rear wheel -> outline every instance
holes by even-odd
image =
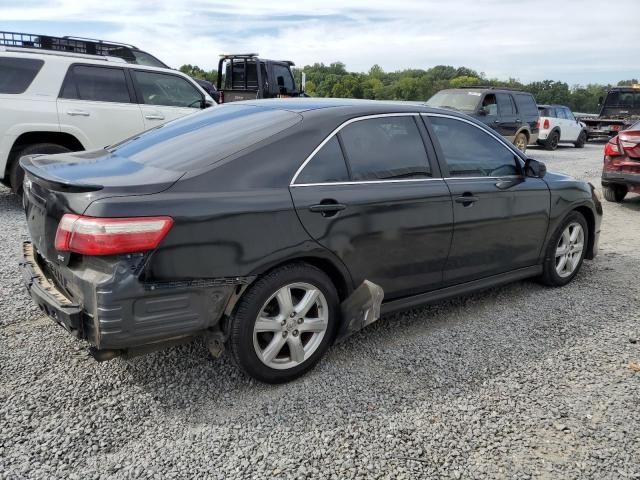
[[[528,142],[528,138],[526,134],[522,132],[521,132],[516,135],[516,136],[514,140],[514,146],[520,150],[520,151],[525,152],[527,147]]]
[[[13,157],[9,170],[9,180],[12,191],[17,194],[21,194],[24,177],[24,172],[20,166],[19,163],[20,158],[27,155],[44,154],[54,154],[70,152],[69,149],[60,145],[51,143],[40,143],[36,144],[30,145],[18,151]]]
[[[615,185],[611,185],[603,187],[603,191],[605,199],[610,202],[618,203],[622,202],[628,192],[627,186]]]
[[[581,213],[574,211],[569,214],[555,231],[548,245],[543,266],[542,283],[551,286],[562,286],[568,283],[576,276],[580,269],[587,249],[588,233],[587,222]]]
[[[559,143],[560,137],[560,136],[559,132],[555,130],[551,132],[546,140],[543,145],[546,150],[550,150],[552,151],[557,149]]]
[[[577,140],[574,144],[576,148],[583,148],[585,145],[588,139],[586,131],[582,130]]]
[[[307,264],[293,264],[275,270],[255,282],[242,298],[232,321],[229,343],[231,353],[238,366],[254,379],[269,383],[281,383],[290,381],[304,374],[319,361],[333,341],[338,323],[338,298],[335,287],[324,272]]]

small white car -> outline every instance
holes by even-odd
[[[568,107],[560,105],[538,105],[539,115],[539,135],[536,143],[548,150],[554,150],[558,147],[559,143],[572,143],[577,148],[583,148],[587,140],[587,130],[586,125],[576,119],[572,112]]]
[[[32,154],[49,154],[100,148],[113,144],[171,120],[214,105],[213,99],[191,78],[176,70],[128,63],[122,58],[110,56],[83,54],[32,48],[0,46],[0,167],[1,181],[15,192],[21,191],[23,174],[18,161],[22,156]]]

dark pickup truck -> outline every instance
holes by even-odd
[[[640,119],[640,83],[629,87],[613,87],[608,91],[605,99],[600,98],[601,111],[597,117],[585,117],[580,119],[587,127],[588,135],[588,139],[603,138],[609,138],[617,135],[619,131],[626,129]]]
[[[297,88],[291,68],[295,64],[290,61],[278,61],[259,58],[258,54],[234,54],[232,55],[221,55],[218,65],[217,89],[220,93],[219,103],[226,103],[236,101],[270,98],[280,98],[304,96],[304,74],[302,74],[301,89]]]

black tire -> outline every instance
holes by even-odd
[[[543,272],[539,279],[544,285],[557,287],[565,285],[572,281],[574,277],[578,274],[582,265],[587,250],[589,233],[587,221],[583,215],[576,211],[572,211],[567,216],[558,227],[552,236],[547,247],[543,264]],[[559,275],[556,269],[556,251],[562,235],[565,229],[572,223],[578,223],[582,227],[584,235],[583,246],[577,265],[570,275],[563,277]]]
[[[16,194],[21,194],[24,177],[24,173],[19,164],[20,158],[27,155],[42,154],[54,154],[70,152],[71,150],[61,145],[50,143],[40,143],[36,144],[30,145],[20,150],[17,154],[13,155],[11,163],[9,167],[9,181],[12,191]]]
[[[584,148],[585,145],[588,139],[586,131],[582,130],[577,140],[574,144],[576,148]]]
[[[609,186],[604,186],[603,189],[604,196],[607,201],[617,203],[621,203],[624,199],[628,192],[627,186],[617,185],[611,185]]]
[[[339,322],[339,300],[335,287],[330,279],[322,270],[304,263],[296,263],[277,268],[254,282],[240,300],[232,319],[228,344],[231,355],[237,365],[248,375],[260,381],[274,384],[287,382],[299,377],[314,367],[325,353],[334,340]],[[328,324],[323,337],[316,349],[306,360],[294,367],[283,369],[272,368],[263,362],[254,348],[254,328],[256,320],[269,299],[282,287],[299,282],[310,284],[321,291],[328,305]]]
[[[521,132],[516,135],[512,144],[522,152],[526,152],[526,150],[528,143],[528,138],[529,138],[526,133],[522,132]]]
[[[547,150],[553,151],[557,149],[559,142],[560,138],[560,134],[557,130],[553,130],[549,135],[547,139],[543,143],[544,148]]]

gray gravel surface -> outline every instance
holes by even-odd
[[[100,364],[87,357],[85,347],[35,310],[23,289],[17,266],[20,240],[27,232],[17,200],[2,188],[0,200],[0,477],[5,478],[323,478],[640,478],[640,375],[628,366],[640,360],[640,196],[632,196],[621,205],[606,204],[599,258],[584,264],[582,272],[571,285],[555,290],[528,281],[385,318],[332,350],[324,361],[306,377],[287,385],[269,386],[255,383],[238,372],[227,357],[214,361],[208,358],[204,345],[198,342],[127,361],[117,360]],[[602,146],[590,144],[582,151],[567,146],[553,153],[531,149],[529,154],[546,162],[549,167],[598,183]]]

